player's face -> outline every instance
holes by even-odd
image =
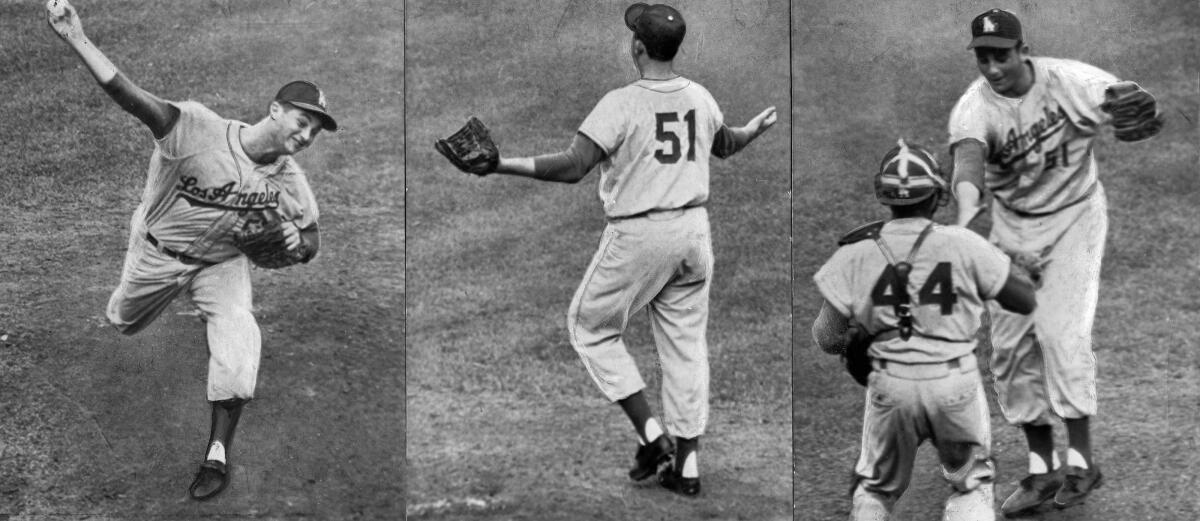
[[[1027,71],[1023,54],[1018,47],[1004,48],[978,47],[974,49],[978,68],[994,91],[1005,96],[1018,96],[1025,93],[1027,85]]]
[[[277,136],[280,141],[280,147],[285,150],[287,154],[295,154],[307,148],[315,139],[322,129],[322,122],[317,116],[304,110],[289,106],[284,106],[276,120],[280,129]]]

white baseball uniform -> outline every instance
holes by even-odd
[[[291,156],[284,155],[271,164],[259,165],[246,155],[238,138],[246,123],[224,119],[197,102],[176,103],[180,116],[170,131],[155,143],[142,200],[131,220],[130,237],[120,284],[110,297],[106,316],[124,334],[135,334],[154,320],[180,292],[187,290],[206,323],[208,347],[210,353],[207,395],[210,401],[253,397],[262,341],[252,310],[249,262],[232,244],[233,234],[244,226],[251,212],[270,209],[304,229],[317,222],[319,210],[305,176]]]
[[[706,330],[713,257],[707,212],[702,205],[708,200],[710,155],[715,135],[723,124],[723,116],[712,96],[701,85],[682,77],[666,80],[641,79],[604,95],[578,130],[603,150],[606,158],[600,163],[599,193],[609,222],[596,252],[571,303],[567,319],[570,340],[594,381],[609,400],[617,401],[642,390],[646,386],[621,337],[633,312],[647,306],[663,373],[662,386],[665,428],[672,435],[690,439],[703,434],[708,418],[709,372]]]
[[[1063,418],[1078,418],[1096,414],[1096,362],[1092,347],[1092,328],[1098,297],[1100,269],[1107,227],[1106,200],[1093,153],[1093,139],[1111,116],[1100,110],[1105,88],[1119,79],[1096,67],[1072,60],[1031,57],[1034,85],[1021,98],[1008,98],[995,93],[982,76],[973,82],[954,107],[949,122],[950,144],[972,139],[985,145],[985,186],[993,193],[991,241],[1007,252],[1037,255],[1044,267],[1037,293],[1038,307],[1031,315],[1016,315],[991,304],[993,353],[991,364],[1001,409],[1010,424],[1048,423],[1052,413]]]
[[[844,316],[857,322],[876,338],[868,351],[874,366],[867,387],[861,451],[855,470],[859,486],[855,493],[873,496],[888,511],[908,486],[918,446],[926,439],[932,440],[942,456],[944,476],[962,494],[977,491],[991,513],[991,480],[994,470],[990,457],[990,427],[988,407],[973,352],[986,301],[997,296],[1007,279],[1011,263],[1006,255],[982,238],[962,227],[934,225],[911,259],[911,270],[906,288],[911,300],[912,334],[906,341],[897,333],[899,324],[894,305],[893,275],[887,259],[874,241],[864,240],[841,246],[813,277],[824,299]],[[932,221],[924,218],[905,218],[888,221],[879,234],[897,262],[907,260],[918,237]],[[854,518],[871,518],[859,508],[864,502],[856,496]],[[946,468],[955,459],[961,460],[963,451],[970,452],[965,465]]]

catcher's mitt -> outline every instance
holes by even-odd
[[[1011,259],[1013,268],[1027,277],[1033,284],[1035,288],[1040,288],[1042,284],[1042,274],[1049,261],[1044,259],[1038,254],[1027,252],[1006,252]]]
[[[847,371],[857,383],[864,386],[868,385],[868,378],[873,369],[868,351],[873,339],[872,335],[868,334],[861,326],[852,322],[845,333],[845,349],[841,356],[842,361]]]
[[[238,250],[245,254],[253,264],[262,268],[275,269],[308,262],[315,252],[311,244],[301,234],[301,244],[292,250],[288,250],[283,229],[283,221],[271,212],[257,212],[257,214],[247,221],[241,229],[235,233],[233,241]]]
[[[488,128],[476,117],[472,116],[462,128],[447,138],[439,139],[435,142],[435,148],[461,171],[471,174],[482,176],[495,172],[499,162],[499,151],[497,145],[492,141]]]
[[[1137,83],[1129,81],[1121,81],[1108,86],[1105,92],[1105,101],[1101,104],[1100,109],[1111,115],[1115,138],[1122,141],[1133,142],[1147,139],[1159,133],[1164,123],[1164,118],[1157,108],[1157,103],[1153,95],[1141,88]]]

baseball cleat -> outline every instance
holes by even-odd
[[[1007,518],[1031,512],[1046,502],[1054,498],[1056,493],[1063,485],[1063,479],[1060,471],[1053,471],[1048,473],[1028,475],[1020,481],[1019,488],[1006,499],[1001,506],[1001,511]]]
[[[208,460],[201,465],[194,480],[189,488],[189,494],[193,500],[203,501],[215,496],[225,489],[229,481],[229,475],[226,463],[214,460]]]
[[[1093,465],[1087,469],[1070,465],[1066,471],[1062,486],[1054,496],[1054,504],[1056,508],[1063,509],[1083,503],[1090,492],[1103,484],[1103,477],[1099,469]]]
[[[629,477],[636,481],[641,481],[653,475],[657,472],[660,465],[670,459],[674,451],[674,447],[667,435],[662,434],[652,442],[639,446],[635,455],[635,466],[629,470]]]
[[[665,468],[658,474],[658,481],[661,486],[676,493],[688,496],[695,496],[699,494],[701,489],[699,477],[693,478],[682,477],[681,473],[672,465]]]

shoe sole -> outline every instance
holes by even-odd
[[[1095,482],[1087,492],[1079,496],[1074,500],[1068,503],[1060,503],[1055,499],[1054,504],[1055,508],[1059,509],[1059,510],[1077,506],[1084,503],[1093,490],[1100,489],[1104,481],[1103,475],[1100,475]]]
[[[1049,502],[1053,502],[1054,494],[1050,494],[1045,498],[1036,503],[1023,507],[1017,510],[1010,511],[1006,511],[1001,508],[1001,511],[1004,516],[1009,518],[1022,516],[1037,512],[1038,510]]]

